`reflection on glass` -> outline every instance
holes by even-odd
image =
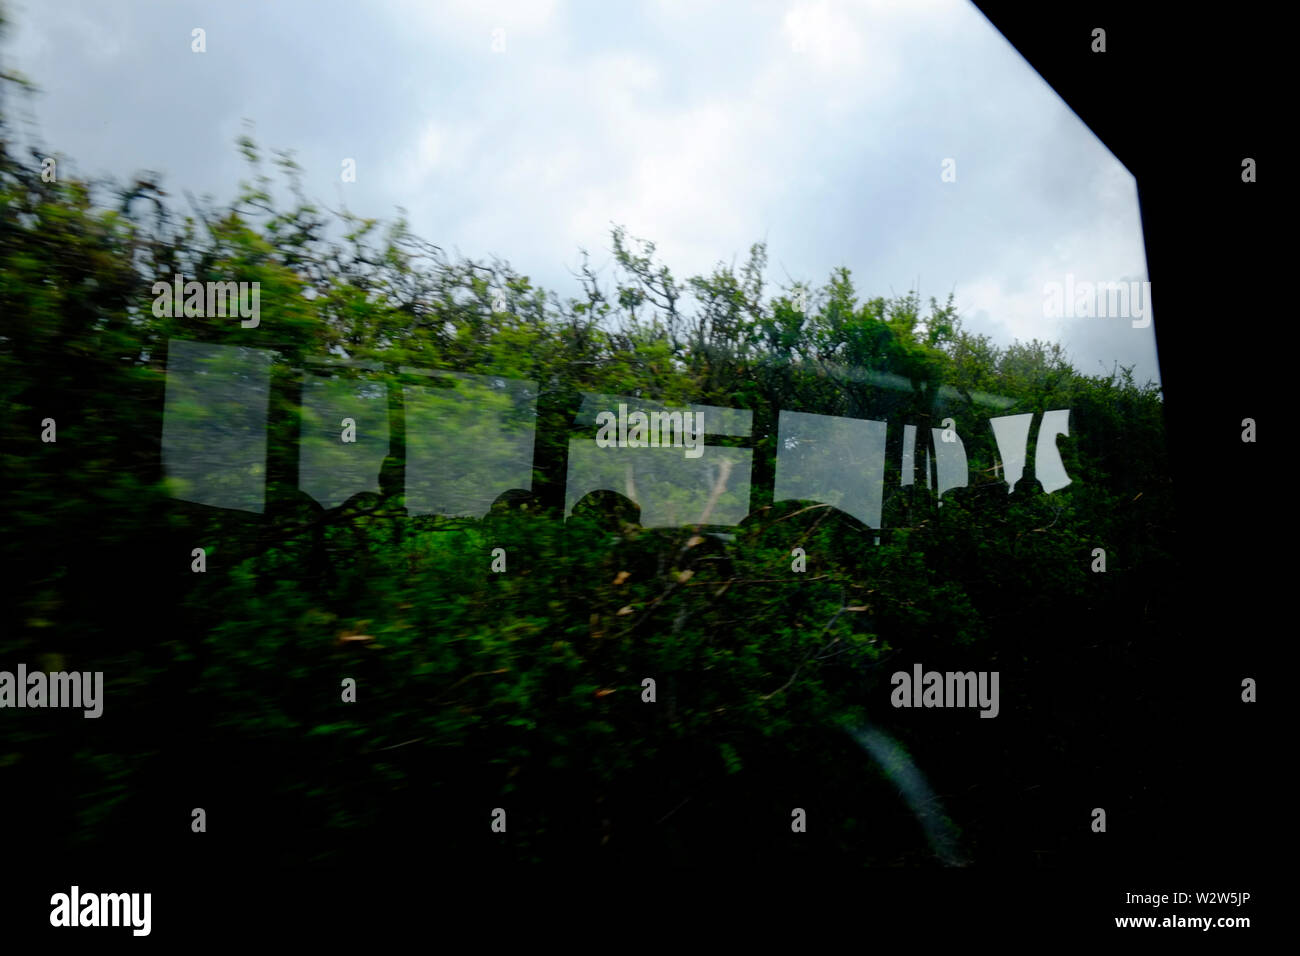
[[[693,524],[737,526],[749,512],[752,450],[706,445],[701,458],[685,458],[679,449],[667,448],[598,447],[594,438],[573,438],[569,444],[565,515],[571,514],[575,505],[586,495],[596,490],[610,490],[625,496],[640,506],[642,527],[676,527]]]
[[[785,411],[779,414],[775,489],[774,500],[801,499],[814,500],[832,505],[873,528],[881,528],[887,426],[885,422]]]
[[[1072,480],[1066,472],[1056,444],[1056,436],[1068,436],[1069,409],[1048,411],[1044,413],[1039,429],[1036,443],[1035,474],[1045,492],[1049,494],[1070,484]]]
[[[915,449],[917,429],[915,425],[904,425],[903,447],[901,465],[901,486],[910,486],[914,484],[915,460]]]
[[[270,384],[271,352],[246,347],[214,345],[172,339],[169,344],[164,417],[162,432],[162,456],[164,471],[175,498],[221,508],[263,513],[265,500],[266,434]]]
[[[935,453],[937,476],[937,496],[941,498],[944,493],[951,488],[966,487],[968,483],[968,464],[964,444],[954,430],[951,431],[951,441],[944,441],[943,436],[946,429],[936,428],[931,430]]]
[[[382,382],[347,377],[329,378],[305,372],[302,393],[302,423],[300,443],[299,487],[327,509],[337,507],[358,492],[379,492],[379,472],[389,451],[389,435],[387,389]]]
[[[438,372],[437,385],[404,387],[406,419],[406,502],[409,513],[473,517],[485,517],[497,496],[512,489],[531,490],[537,390],[534,382],[500,377]],[[431,374],[423,370],[402,368],[403,373]]]
[[[992,418],[990,422],[1003,466],[1005,479],[1009,485],[1008,494],[1013,491],[1016,484],[1023,475],[1029,432],[1033,417],[1032,412],[1024,414]]]

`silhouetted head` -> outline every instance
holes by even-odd
[[[574,505],[572,516],[611,533],[622,533],[628,528],[640,528],[641,507],[627,497],[609,489],[600,489],[587,494]]]

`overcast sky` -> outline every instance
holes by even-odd
[[[832,267],[849,266],[861,298],[918,289],[943,300],[951,290],[967,327],[1008,345],[1013,338],[1062,340],[1085,373],[1136,362],[1139,380],[1158,379],[1153,324],[1137,329],[1128,318],[1051,318],[1045,311],[1045,284],[1147,280],[1135,179],[971,3],[960,0],[746,0],[648,0],[626,3],[550,0],[8,0],[11,28],[4,59],[42,88],[34,109],[41,141],[83,176],[161,171],[164,188],[229,200],[248,171],[234,144],[250,120],[259,146],[295,150],[309,196],[329,206],[388,220],[405,208],[413,231],[451,251],[485,260],[495,254],[561,297],[579,294],[572,272],[586,247],[596,268],[610,263],[610,223],[650,240],[678,278],[709,271],[718,260],[742,262],[753,241],[768,241],[770,282],[824,281]],[[356,183],[339,181],[346,158],[356,161]],[[191,52],[193,29],[205,30],[206,53]],[[944,160],[955,160],[956,181],[942,181]]]

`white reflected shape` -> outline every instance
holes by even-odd
[[[814,500],[832,505],[871,527],[881,528],[887,426],[885,422],[780,410],[774,500]]]
[[[161,446],[163,469],[174,497],[194,503],[262,514],[265,504],[267,429],[270,387],[271,352],[240,346],[224,346],[173,339],[168,344],[167,372]]]
[[[954,440],[950,442],[942,441],[942,434],[948,429],[932,429],[932,439],[934,444],[937,475],[937,494],[940,498],[948,489],[968,486],[968,465],[964,444],[954,430]]]
[[[571,515],[575,505],[589,493],[600,490],[615,491],[636,503],[641,508],[640,523],[643,528],[676,527],[692,524],[736,526],[749,514],[753,450],[705,445],[702,457],[688,460],[677,448],[597,447],[594,438],[571,438],[569,444],[565,515]]]
[[[998,417],[990,419],[1002,464],[1009,495],[1014,489],[1015,485],[1022,476],[1027,456],[1027,444],[1033,417],[1032,412],[1018,415]]]
[[[305,372],[302,394],[302,420],[299,451],[299,487],[327,509],[336,507],[358,492],[379,492],[379,472],[389,451],[388,395],[385,383],[359,378],[329,378]],[[342,442],[344,418],[351,418],[355,424],[355,442]]]
[[[904,431],[901,470],[901,486],[909,486],[914,484],[916,435],[917,429],[915,425],[904,425]]]
[[[1066,472],[1056,444],[1056,438],[1061,435],[1068,436],[1069,409],[1048,411],[1044,413],[1039,429],[1036,445],[1035,474],[1045,492],[1049,494],[1070,484],[1072,480]]]
[[[459,373],[436,377],[446,386],[408,386],[404,388],[406,439],[406,502],[409,513],[473,517],[485,517],[498,497],[509,489],[531,489],[536,412],[536,384],[528,381]]]

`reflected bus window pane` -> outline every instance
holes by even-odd
[[[172,339],[169,344],[162,442],[163,467],[174,497],[199,504],[262,514],[265,503],[267,414],[269,401],[271,352],[246,347],[214,345]]]
[[[366,379],[341,377],[335,378],[305,373],[302,394],[302,422],[299,453],[299,487],[327,509],[337,507],[359,492],[379,492],[379,473],[389,449],[388,393],[384,383]]]
[[[881,527],[887,424],[883,422],[781,410],[779,416],[774,500],[814,500],[832,505],[873,528]]]
[[[641,509],[640,524],[644,527],[677,527],[692,524],[738,526],[748,513],[753,450],[705,445],[700,458],[687,458],[676,448],[599,447],[593,438],[573,438],[569,444],[565,515],[572,514],[575,505],[593,491],[611,490],[635,502]]]
[[[944,441],[945,428],[931,429],[934,448],[937,474],[937,495],[941,498],[945,492],[953,488],[967,487],[969,478],[968,462],[964,444],[959,436],[954,432],[949,441]]]
[[[403,391],[406,416],[406,502],[409,513],[473,517],[485,517],[497,497],[512,489],[531,490],[537,390],[534,382],[492,376],[439,373],[436,385],[406,386]],[[405,373],[429,373],[403,368]]]

